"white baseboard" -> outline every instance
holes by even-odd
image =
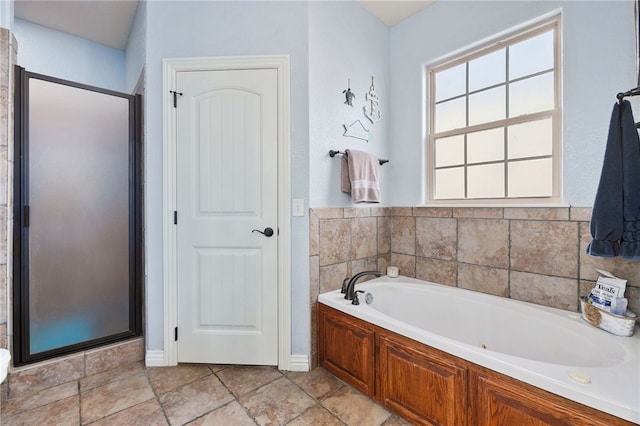
[[[310,367],[309,362],[309,357],[306,355],[291,355],[290,362],[290,371],[301,372],[308,372]]]
[[[145,365],[148,367],[157,367],[168,366],[165,359],[163,350],[146,350],[145,359]]]

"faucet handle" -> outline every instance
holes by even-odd
[[[341,293],[345,295],[348,287],[348,284],[350,279],[351,278],[347,276],[343,281],[341,289]]]
[[[358,296],[357,292],[358,293],[366,293],[362,290],[357,290],[354,292],[354,296],[352,300],[352,305],[358,305],[360,304]]]

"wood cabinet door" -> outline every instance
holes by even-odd
[[[487,374],[483,373],[476,376],[475,400],[473,406],[475,414],[474,424],[478,426],[500,426],[507,425],[530,426],[613,426],[631,425],[631,423],[607,414],[573,402],[529,385],[501,375],[491,373]]]
[[[453,358],[440,351],[432,349],[411,340],[387,335],[379,335],[378,340],[378,400],[415,424],[426,425],[443,425],[457,426],[466,425],[467,387],[467,368],[457,364]]]
[[[375,347],[374,330],[367,323],[339,312],[322,304],[318,304],[318,317],[319,364],[327,370],[367,395],[373,397],[375,392],[374,379],[374,371],[375,363],[374,359]]]

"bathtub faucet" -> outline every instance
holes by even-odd
[[[348,300],[352,300],[352,304],[359,304],[357,301],[357,296],[355,291],[355,287],[356,281],[360,278],[368,275],[372,275],[378,277],[382,276],[383,273],[376,271],[364,271],[359,273],[358,273],[351,278],[347,285],[346,289],[346,293],[344,298]]]

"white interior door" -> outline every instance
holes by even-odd
[[[278,365],[278,259],[277,110],[277,69],[249,69],[247,70],[185,71],[177,73],[177,90],[183,93],[177,104],[177,250],[178,362],[222,363],[268,365]],[[275,233],[269,236],[253,230],[263,231],[271,227]]]

